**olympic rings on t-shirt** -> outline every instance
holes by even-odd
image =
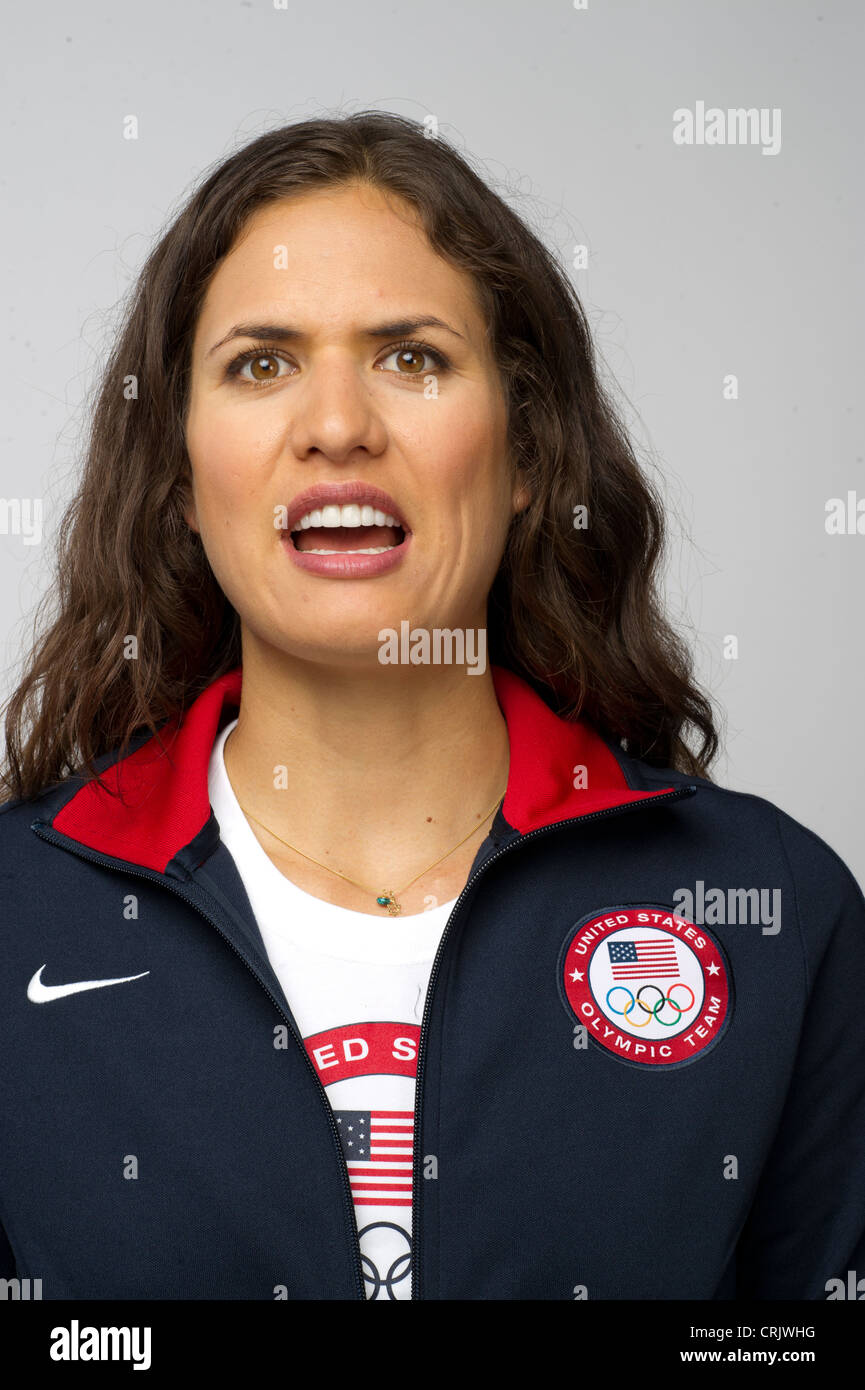
[[[668,989],[666,995],[657,984],[647,984],[640,987],[636,996],[627,987],[620,985],[614,986],[609,989],[606,996],[606,1002],[608,1009],[625,1017],[628,1021],[628,1026],[633,1029],[645,1028],[654,1018],[661,1026],[670,1027],[675,1026],[684,1014],[693,1006],[695,999],[694,991],[684,981],[676,981]],[[621,1010],[610,1004],[610,996],[618,990],[629,994],[630,1002]],[[682,1008],[671,997],[672,991],[677,988],[684,988],[690,993],[690,1003]],[[655,989],[660,997],[650,1009],[643,1003],[641,996],[645,989]],[[670,1022],[666,1022],[659,1016],[666,1004],[677,1011],[676,1017]],[[636,1023],[629,1015],[637,1005],[648,1015],[643,1023]]]

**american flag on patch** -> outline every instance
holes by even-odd
[[[614,980],[621,981],[648,979],[672,978],[678,974],[678,970],[674,939],[667,937],[663,939],[640,939],[622,942],[608,943],[611,969]]]
[[[336,1110],[334,1113],[347,1165],[354,1206],[369,1205],[411,1206],[414,1121],[414,1111],[376,1111]]]

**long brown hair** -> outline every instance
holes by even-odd
[[[488,659],[521,674],[564,718],[582,717],[637,758],[705,777],[719,746],[711,704],[692,679],[691,651],[666,621],[656,590],[656,572],[664,546],[664,514],[659,496],[639,465],[612,400],[600,384],[587,320],[575,290],[554,256],[454,148],[398,114],[368,111],[290,124],[256,138],[208,172],[148,257],[132,291],[95,399],[81,483],[60,524],[54,583],[38,607],[54,609],[27,659],[25,674],[5,706],[6,762],[0,780],[13,798],[29,798],[73,772],[98,777],[93,759],[119,746],[121,757],[137,730],[156,733],[217,677],[241,662],[240,619],[218,586],[197,533],[183,519],[191,478],[184,436],[192,338],[209,281],[254,211],[292,193],[361,181],[397,195],[414,207],[437,253],[474,277],[508,401],[510,457],[525,470],[534,500],[512,522],[488,607]],[[574,508],[586,506],[587,529],[574,529]],[[128,639],[137,638],[137,658],[128,659]],[[695,750],[685,740],[694,730],[700,738]]]

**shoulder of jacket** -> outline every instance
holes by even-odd
[[[763,867],[764,886],[783,895],[783,920],[793,922],[802,958],[806,988],[810,992],[826,952],[831,948],[846,955],[853,970],[865,965],[865,894],[848,864],[822,836],[766,797],[721,786],[705,778],[640,765],[646,786],[651,788],[676,785],[693,785],[699,790],[689,803],[713,832],[731,845],[730,871],[735,874],[736,857],[747,844]],[[792,911],[788,911],[788,892]],[[745,856],[753,863],[753,854]]]
[[[666,768],[658,768],[625,756],[619,752],[620,760],[631,771],[628,781],[652,790],[670,786],[694,786],[698,789],[697,804],[717,814],[721,820],[741,823],[744,816],[750,832],[758,830],[773,838],[787,861],[793,879],[834,885],[845,893],[849,893],[865,907],[865,899],[858,881],[846,862],[821,835],[768,798],[760,795],[727,787],[704,777]]]
[[[0,846],[7,834],[14,834],[15,828],[24,825],[29,829],[33,820],[53,816],[68,799],[91,779],[85,772],[71,771],[58,780],[46,786],[30,798],[10,798],[0,803]],[[97,756],[92,765],[100,775],[116,762],[124,750],[119,745]],[[134,752],[153,736],[148,728],[139,728],[132,734],[126,754]]]
[[[33,821],[47,818],[54,814],[67,795],[72,795],[75,786],[80,787],[82,779],[76,774],[69,774],[65,779],[48,786],[31,798],[11,798],[0,804],[0,855],[10,847],[20,842],[19,838],[21,834],[29,835]],[[29,836],[34,842],[36,836]]]
[[[717,796],[720,804],[727,806],[736,814],[751,812],[762,818],[768,828],[774,828],[783,849],[790,862],[790,871],[794,878],[813,877],[816,871],[823,877],[827,876],[852,889],[861,897],[861,890],[851,869],[838,852],[816,831],[768,798],[755,794],[721,786],[697,778],[693,781],[707,790],[701,794]]]
[[[11,830],[24,822],[28,823],[39,816],[43,802],[50,794],[55,793],[62,784],[57,784],[45,789],[34,797],[30,798],[13,798],[0,803],[0,816],[9,818],[2,824]]]

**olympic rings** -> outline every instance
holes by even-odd
[[[398,1254],[391,1264],[386,1274],[382,1275],[375,1262],[368,1254],[362,1253],[361,1257],[362,1265],[372,1272],[363,1275],[365,1283],[372,1284],[372,1291],[366,1295],[370,1301],[376,1300],[381,1289],[386,1289],[388,1299],[396,1301],[397,1295],[394,1291],[394,1286],[409,1275],[411,1263],[411,1238],[406,1230],[394,1222],[378,1221],[367,1224],[358,1231],[359,1240],[374,1230],[391,1229],[408,1245],[408,1250]],[[396,1272],[401,1265],[404,1266],[399,1273]]]
[[[663,1027],[674,1027],[695,1002],[694,991],[684,981],[676,981],[668,989],[666,995],[657,984],[648,984],[641,986],[636,996],[626,987],[621,985],[613,986],[607,991],[606,1004],[608,1009],[625,1017],[628,1021],[629,1027],[633,1029],[646,1028],[653,1018]],[[630,1002],[621,1010],[611,1004],[610,996],[617,991],[621,991],[629,995]],[[660,996],[655,1005],[650,1008],[645,1005],[640,997],[645,989],[655,989]],[[690,996],[690,1003],[683,1007],[670,997],[676,988],[685,988]],[[628,1016],[638,1004],[647,1015],[645,1022],[638,1024]],[[667,1004],[676,1011],[676,1017],[668,1024],[660,1017],[660,1013]]]
[[[644,1024],[638,1025],[629,1019],[630,1027],[646,1027],[654,1015],[659,1023],[664,1023],[658,1016],[659,1012],[663,1009],[665,1002],[674,1002],[666,1000],[663,990],[656,984],[648,984],[640,987],[637,993],[636,1002],[648,1016]],[[653,1009],[648,1009],[641,999],[641,995],[645,989],[655,989],[660,997]],[[626,1018],[634,1005],[628,1005],[624,1012]],[[680,1012],[676,1021],[682,1016]]]
[[[689,1004],[685,1008],[684,1012],[691,1008],[695,1001],[694,991],[683,981],[676,981],[670,988],[667,995],[669,996],[670,991],[676,988],[686,988],[691,996]],[[674,1001],[668,1001],[672,1003]]]

